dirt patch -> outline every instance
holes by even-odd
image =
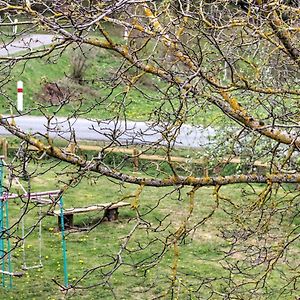
[[[68,102],[74,98],[75,94],[67,87],[62,86],[56,83],[46,83],[42,88],[40,93],[37,96],[40,101],[43,102],[54,104],[64,103]]]
[[[77,84],[70,80],[65,78],[57,82],[48,82],[43,85],[40,92],[36,95],[38,100],[42,103],[50,103],[51,105],[60,104],[64,104],[73,102],[77,101],[81,101],[87,98],[96,98],[100,96],[99,92],[87,85],[81,85]]]

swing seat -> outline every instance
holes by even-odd
[[[43,268],[43,265],[41,264],[37,265],[29,266],[28,267],[25,265],[22,266],[22,270],[27,271],[25,270],[36,269]]]

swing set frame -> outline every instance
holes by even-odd
[[[0,156],[0,277],[1,275],[0,284],[4,287],[12,288],[12,277],[21,277],[25,272],[13,272],[12,268],[11,253],[10,231],[9,218],[9,200],[16,199],[25,199],[31,203],[35,203],[40,207],[38,224],[39,230],[39,264],[31,266],[26,265],[25,242],[26,238],[25,233],[25,212],[23,209],[21,224],[22,222],[22,237],[23,261],[22,270],[26,270],[38,268],[43,268],[42,259],[42,253],[41,249],[42,245],[42,222],[41,207],[47,205],[53,205],[55,202],[51,199],[59,197],[60,218],[61,224],[61,238],[63,262],[64,280],[64,287],[68,289],[67,255],[65,234],[64,213],[64,204],[61,190],[48,191],[28,193],[20,182],[17,177],[14,177],[16,184],[20,186],[23,192],[21,195],[15,194],[11,194],[3,190],[4,167],[8,165],[4,162],[4,156]],[[6,282],[6,276],[10,278],[7,286]]]

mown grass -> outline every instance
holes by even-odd
[[[112,255],[117,251],[120,244],[134,223],[128,221],[135,216],[134,211],[127,208],[120,210],[120,218],[118,222],[110,223],[105,222],[89,233],[71,233],[67,237],[70,282],[76,282],[86,269],[94,267],[98,263],[103,262],[102,254]],[[14,299],[16,293],[23,295],[17,299],[59,299],[64,298],[58,288],[50,279],[55,278],[62,283],[62,264],[60,240],[60,233],[53,230],[57,225],[56,217],[47,217],[43,222],[43,255],[44,269],[29,270],[21,279],[14,279],[14,288],[10,290],[1,289],[3,296]],[[135,186],[125,186],[120,189],[119,185],[101,177],[93,188],[87,181],[83,181],[78,187],[69,190],[64,197],[67,207],[83,206],[101,202],[117,201],[125,195],[134,192]],[[139,284],[142,284],[143,279],[133,278],[125,278],[122,272],[116,272],[112,282],[122,299],[141,299],[138,290]],[[76,293],[73,299],[111,299],[111,292],[104,287]],[[149,206],[151,206],[170,189],[149,189],[141,200],[141,211],[147,211]],[[52,172],[52,175],[42,176],[33,180],[33,189],[52,189],[57,188],[57,179]],[[38,244],[36,232],[26,240],[26,252],[29,253],[28,263],[36,263]],[[167,269],[161,272],[159,279],[163,285],[155,287],[156,292],[163,290],[170,272],[172,261],[172,252],[164,258],[162,263]],[[99,217],[96,213],[75,216],[75,224],[86,225]],[[149,219],[153,220],[162,219],[169,206],[166,202],[160,210],[155,211]],[[11,222],[15,221],[19,213],[20,203],[17,201],[10,206],[12,218]],[[135,255],[138,261],[146,257],[153,251],[157,251],[163,245],[159,243],[144,253]],[[14,268],[19,270],[22,251],[20,249],[13,252]],[[36,219],[38,208],[27,215],[27,226]],[[91,285],[96,284],[99,279],[98,274],[90,277],[86,283]],[[142,230],[137,235],[136,240],[146,244],[148,238],[141,238]],[[173,198],[173,209],[179,210],[182,204]],[[149,282],[152,282],[151,278],[157,280],[156,272],[149,271]],[[132,287],[138,293],[132,297],[130,291]],[[133,242],[132,248],[136,247]]]
[[[181,299],[188,299],[192,290],[195,298],[204,299],[209,295],[211,288],[225,294],[227,284],[224,278],[228,276],[228,272],[222,268],[220,262],[224,262],[224,251],[228,251],[230,243],[221,238],[222,231],[239,232],[230,219],[238,218],[238,224],[243,224],[245,232],[253,226],[251,213],[246,208],[254,209],[257,199],[250,187],[234,185],[222,188],[222,199],[216,200],[213,188],[202,188],[196,192],[193,214],[187,223],[187,229],[197,224],[214,212],[197,230],[193,231],[178,246],[179,257],[171,243],[164,255],[160,257],[160,253],[168,241],[172,240],[176,231],[181,227],[189,214],[191,203],[188,193],[191,188],[144,188],[138,203],[141,225],[133,236],[122,256],[125,264],[116,270],[110,281],[117,299],[151,299],[160,295],[170,298],[171,284],[174,273],[174,264],[177,264],[177,278],[173,291]],[[52,280],[54,279],[63,285],[63,274],[60,232],[56,232],[57,222],[56,217],[47,216],[43,219],[42,226],[43,243],[42,241],[43,268],[26,271],[23,277],[13,279],[13,289],[0,288],[0,296],[5,299],[67,299],[72,296],[72,299],[114,299],[109,286],[97,285],[103,278],[103,274],[97,269],[79,283],[78,287],[94,286],[93,288],[71,291],[66,296]],[[91,231],[71,232],[67,233],[68,269],[70,284],[75,284],[85,271],[98,265],[110,263],[136,222],[136,210],[129,208],[121,208],[118,222],[103,222]],[[130,195],[135,195],[138,187],[112,181],[103,177],[85,177],[76,187],[68,189],[64,195],[65,207],[79,207],[97,203],[116,202]],[[58,189],[78,172],[61,164],[31,180],[32,191]],[[27,265],[38,263],[38,230],[36,229],[26,240]],[[85,227],[95,224],[101,218],[102,213],[75,215],[75,225]],[[9,203],[11,225],[20,217],[22,204],[19,199]],[[22,262],[22,248],[18,247],[12,253],[14,271],[20,270]],[[37,221],[39,208],[35,207],[26,215],[26,224],[27,230]],[[280,288],[283,283],[280,273],[275,270],[269,281],[273,289]],[[205,285],[197,292],[196,287],[200,285],[202,279],[212,280],[211,284]],[[243,282],[243,276],[239,274],[232,274],[232,280]],[[49,167],[50,160],[38,168],[39,172]],[[152,268],[137,267],[142,262],[147,262]],[[281,273],[287,270],[284,261],[280,263]],[[293,246],[293,253],[299,252],[299,242]],[[236,254],[232,261],[242,258],[243,252]],[[256,185],[257,194],[263,189],[264,185]],[[213,299],[224,299],[219,295],[215,294]],[[112,266],[108,266],[102,270],[109,271]],[[133,203],[135,198],[125,198]],[[279,192],[276,199],[280,199],[282,192]],[[297,261],[297,257],[291,257],[292,261]],[[291,295],[284,299],[294,299]],[[32,165],[29,169],[33,170],[36,166]],[[42,207],[44,212],[48,207]],[[20,228],[15,232],[20,234]],[[160,263],[155,265],[155,259]],[[235,212],[234,206],[239,207]],[[26,188],[27,183],[22,181]],[[232,202],[225,200],[230,198]]]

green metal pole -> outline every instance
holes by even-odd
[[[5,270],[5,264],[4,253],[5,255],[4,248],[4,223],[3,204],[3,199],[0,199],[0,255],[2,272],[6,271]],[[0,160],[0,197],[4,196],[3,195],[3,162],[1,158]],[[5,275],[6,274],[2,273],[2,279],[1,283],[4,288],[5,285]]]
[[[60,196],[60,202],[59,200],[60,209],[61,227],[62,245],[63,260],[64,278],[64,284],[67,289],[68,287],[68,280],[67,261],[67,255],[66,244],[65,235],[64,216],[63,202],[63,198],[64,197]]]
[[[9,212],[8,199],[6,199],[5,204],[5,208],[6,222],[6,226],[7,242],[8,264],[8,270],[10,274],[12,274],[11,256],[11,250],[10,239],[9,222]],[[13,275],[9,275],[9,288],[12,288],[12,276]]]

